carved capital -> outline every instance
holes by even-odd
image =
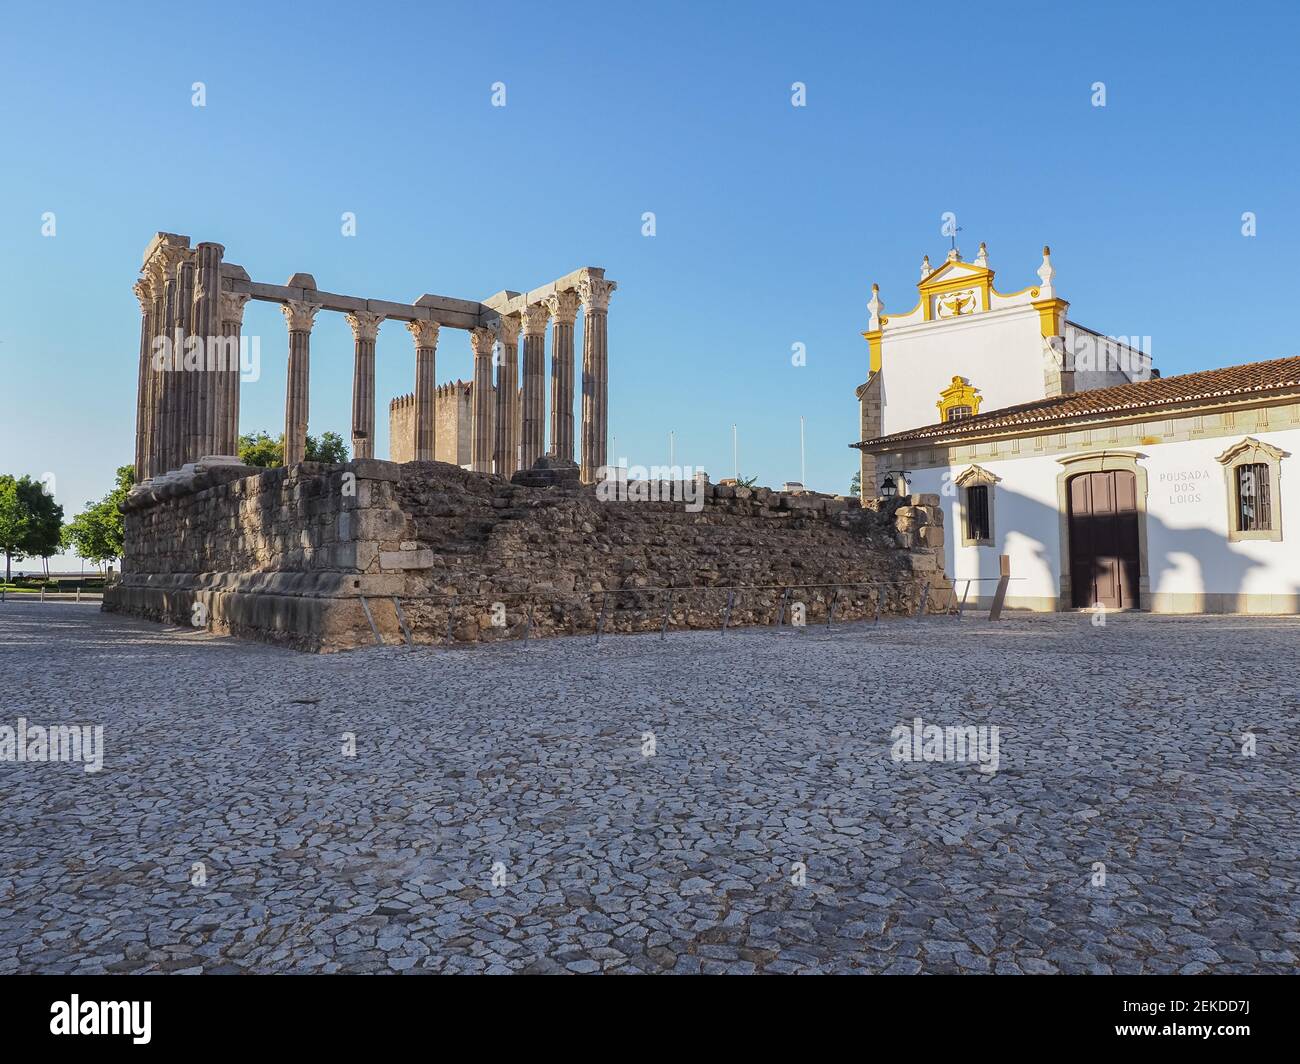
[[[423,320],[414,320],[406,323],[407,330],[412,334],[416,348],[436,348],[438,340],[440,327],[438,322]]]
[[[304,301],[290,300],[281,305],[281,310],[286,320],[290,332],[305,332],[310,333],[316,313],[321,309],[321,305]]]
[[[522,313],[522,329],[524,337],[533,336],[544,336],[550,314],[548,306],[544,303],[535,303],[526,307]]]
[[[241,326],[245,307],[250,298],[247,294],[231,292],[222,292],[220,299],[220,314],[222,323]]]
[[[617,283],[589,274],[584,274],[579,281],[578,293],[581,301],[588,311],[607,311],[611,294],[617,287]]]
[[[475,358],[491,358],[496,338],[495,330],[489,327],[481,326],[471,330],[471,344]]]
[[[557,323],[571,324],[575,321],[579,302],[579,296],[577,290],[569,289],[552,294],[545,300],[551,315]]]
[[[351,328],[355,342],[376,340],[379,327],[385,318],[382,314],[360,311],[345,314],[345,319]]]
[[[498,327],[498,337],[501,343],[506,346],[517,346],[521,327],[521,314],[513,313],[501,317]]]
[[[142,279],[135,282],[133,290],[140,304],[142,315],[150,313],[153,308],[153,292],[151,283],[146,279]]]

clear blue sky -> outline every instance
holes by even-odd
[[[856,465],[857,408],[852,389],[866,378],[865,305],[874,279],[891,310],[912,306],[921,254],[942,258],[941,213],[956,211],[967,258],[984,239],[1003,291],[1032,283],[1042,243],[1049,243],[1072,318],[1109,334],[1147,335],[1164,374],[1297,353],[1286,257],[1299,242],[1296,48],[1300,23],[1294,4],[872,5],[859,3],[347,4],[10,4],[0,30],[0,372],[0,472],[53,473],[68,516],[109,488],[113,469],[132,460],[139,311],[131,290],[145,245],[157,229],[220,242],[256,279],[278,283],[303,270],[327,290],[405,301],[427,292],[470,298],[539,285],[582,264],[600,265],[620,284],[610,309],[610,423],[619,454],[640,463],[666,462],[668,431],[677,432],[677,460],[731,474],[730,424],[739,424],[741,471],[772,485],[799,477],[799,415],[806,415],[809,486],[844,492]],[[340,315],[322,316],[312,339],[311,431],[349,432],[352,339]],[[244,331],[263,335],[264,379],[243,389],[242,430],[282,427],[285,326],[275,307],[250,304]],[[413,387],[413,347],[401,324],[387,323],[378,338],[379,454],[387,454],[386,400]],[[468,336],[444,330],[439,379],[470,375]],[[357,212],[358,237],[340,236],[341,212]],[[1242,212],[1258,214],[1258,236],[1241,236]],[[807,107],[790,106],[794,81],[807,83]],[[191,106],[192,82],[206,83],[207,107]],[[56,213],[57,237],[40,235],[44,211]],[[657,236],[640,235],[644,211],[656,212]],[[1106,83],[1107,107],[1091,106],[1093,82]],[[490,106],[495,81],[507,85],[507,107]],[[791,366],[791,344],[806,344],[807,366]]]

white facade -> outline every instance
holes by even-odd
[[[1068,459],[1109,452],[1131,454],[1133,464],[1145,473],[1145,493],[1138,519],[1144,523],[1144,556],[1140,559],[1144,586],[1142,607],[1158,612],[1300,612],[1300,552],[1293,538],[1300,534],[1300,477],[1291,472],[1300,452],[1300,405],[1295,405],[1296,428],[1215,436],[1121,448],[1095,447],[1068,452],[988,458],[909,470],[905,487],[913,493],[938,493],[944,514],[945,568],[960,598],[970,580],[969,602],[990,596],[999,572],[999,555],[1010,556],[1012,577],[1007,605],[1038,610],[1071,609],[1062,581],[1069,532],[1060,510],[1060,478],[1070,473]],[[1281,538],[1234,541],[1230,535],[1235,501],[1230,481],[1218,459],[1232,444],[1252,438],[1283,451],[1280,474],[1269,487]],[[999,478],[989,491],[991,543],[963,546],[966,492],[955,482],[974,464]]]
[[[871,375],[858,392],[862,410],[864,492],[875,494],[887,478],[903,492],[938,495],[943,512],[945,567],[959,596],[974,604],[992,595],[1003,554],[1011,560],[1008,606],[1048,611],[1101,605],[1169,612],[1300,612],[1300,476],[1300,357],[1160,380],[1139,338],[1106,337],[1066,320],[1046,248],[1037,286],[1006,296],[995,291],[983,245],[976,263],[964,263],[956,252],[936,271],[923,264],[919,304],[905,315],[888,316],[874,288],[869,331]],[[1259,478],[1260,494],[1241,491]]]

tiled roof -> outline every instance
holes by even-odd
[[[989,411],[966,419],[915,428],[853,445],[859,447],[927,440],[963,439],[998,431],[1126,412],[1282,389],[1300,389],[1300,357],[1290,357],[1080,392]]]

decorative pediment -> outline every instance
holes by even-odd
[[[1001,478],[982,467],[977,465],[972,465],[954,478],[953,483],[959,487],[967,487],[979,484],[987,484],[992,485],[998,483]]]
[[[1226,466],[1243,460],[1265,462],[1270,460],[1277,461],[1290,456],[1288,452],[1253,437],[1246,437],[1219,455],[1217,461]]]
[[[980,284],[993,279],[993,271],[988,268],[956,260],[950,260],[945,262],[918,283],[918,288],[923,292],[931,292],[954,285],[971,284]]]
[[[978,413],[982,399],[977,388],[973,387],[967,379],[960,376],[953,376],[949,387],[941,391],[937,404],[941,421],[949,421],[950,411],[959,410],[962,416],[971,417]]]

